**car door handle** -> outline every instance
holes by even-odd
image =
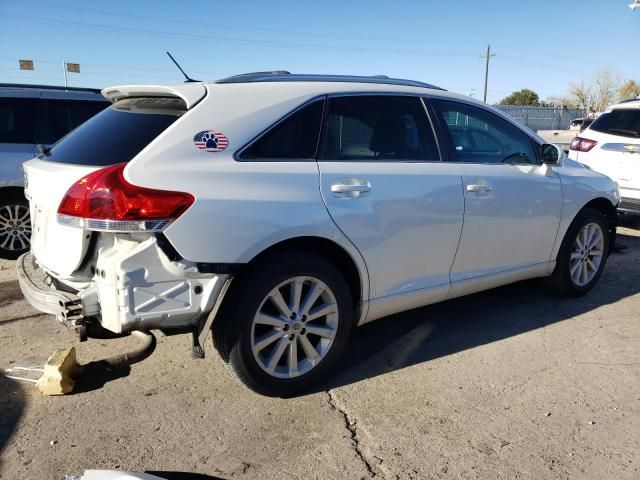
[[[468,184],[465,189],[469,192],[480,193],[484,193],[491,192],[492,190],[492,186],[487,184]]]
[[[339,183],[335,183],[331,185],[331,191],[336,197],[345,198],[358,198],[367,194],[371,190],[371,186],[370,182],[363,180],[352,178],[343,180]]]

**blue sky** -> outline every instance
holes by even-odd
[[[292,1],[148,1],[0,0],[0,82],[64,84],[62,61],[81,63],[81,74],[69,74],[70,85],[97,87],[127,83],[176,83],[183,79],[164,53],[169,49],[193,78],[208,80],[243,72],[279,69],[300,73],[382,74],[425,81],[465,94],[482,95],[484,67],[483,55],[489,42],[496,56],[491,59],[488,102],[495,102],[518,88],[532,88],[543,97],[566,94],[568,82],[587,79],[598,69],[607,65],[622,76],[640,81],[640,11],[633,12],[626,6],[631,0],[491,1],[362,1],[358,0]],[[34,59],[35,72],[18,71],[18,59]]]

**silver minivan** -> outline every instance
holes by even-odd
[[[28,203],[24,195],[24,178],[22,163],[40,154],[39,148],[46,149],[79,125],[111,104],[96,89],[32,85],[0,84],[0,258],[12,259],[29,250],[31,232]]]

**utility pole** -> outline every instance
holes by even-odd
[[[67,66],[66,62],[63,62],[63,70],[65,82],[65,87],[68,87],[67,70]]]
[[[479,58],[486,58],[485,72],[484,91],[483,100],[486,104],[487,96],[488,74],[489,68],[489,64],[490,58],[495,56],[495,54],[491,54],[490,51],[490,45],[488,45],[487,50],[486,56],[482,56]]]

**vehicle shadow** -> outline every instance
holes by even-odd
[[[581,314],[640,292],[640,272],[635,261],[640,260],[640,237],[619,234],[618,243],[627,248],[612,254],[598,285],[585,296],[577,298],[561,298],[549,291],[537,280],[521,282],[488,291],[409,311],[387,317],[355,329],[346,352],[332,376],[313,391],[317,392],[350,384],[390,372],[531,331]]]
[[[165,471],[145,471],[145,473],[167,480],[222,480],[221,477],[215,477],[208,475],[189,472]]]
[[[2,454],[4,450],[16,429],[24,410],[25,402],[25,397],[24,392],[18,382],[1,374],[0,375],[0,403],[0,471],[2,470]]]

